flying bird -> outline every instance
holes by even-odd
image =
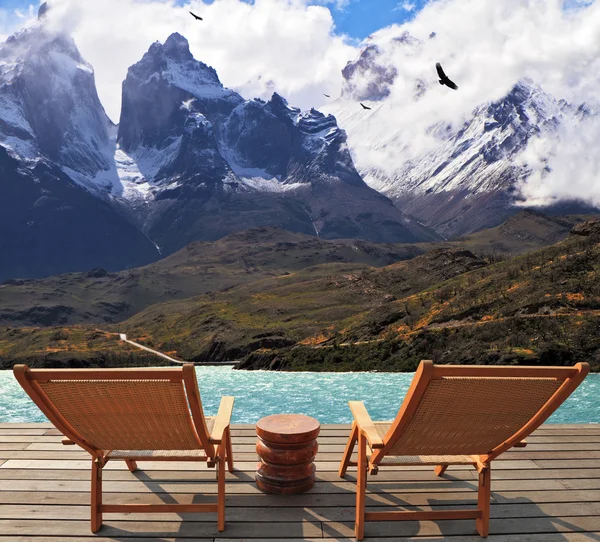
[[[202,21],[203,19],[202,17],[198,16],[192,12],[190,11],[189,13],[197,20],[198,20]]]
[[[458,90],[458,87],[454,82],[450,80],[444,72],[440,63],[436,63],[436,68],[439,78],[440,78],[439,83],[442,85],[448,86],[450,88],[454,90]]]
[[[324,94],[325,97],[330,98],[330,95],[326,94]]]
[[[371,110],[373,108],[363,105],[365,104],[361,103],[359,104],[361,105],[363,109],[367,110]]]

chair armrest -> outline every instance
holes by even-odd
[[[383,448],[384,444],[376,429],[376,428],[365,407],[363,401],[350,401],[349,406],[360,431],[365,435],[369,444],[372,449],[376,449]]]
[[[220,405],[210,437],[210,442],[214,444],[221,444],[225,430],[229,427],[234,405],[235,397],[231,396],[225,396],[221,398]]]

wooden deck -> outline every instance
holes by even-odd
[[[330,425],[323,427],[317,459],[318,480],[313,490],[303,495],[281,497],[261,494],[252,483],[256,461],[254,427],[247,425],[233,427],[233,444],[237,471],[227,478],[227,524],[225,533],[216,533],[216,514],[105,515],[104,528],[96,535],[91,535],[89,523],[90,460],[88,454],[75,447],[62,447],[60,434],[48,424],[0,424],[0,541],[31,542],[90,539],[131,541],[228,540],[353,539],[355,473],[351,470],[346,480],[339,479],[336,472],[350,426]],[[509,451],[493,464],[491,542],[568,542],[600,541],[600,425],[545,425],[528,439],[528,448]],[[108,463],[104,473],[104,503],[132,502],[153,504],[202,502],[206,494],[216,494],[215,474],[203,464],[140,462],[141,470],[133,474],[126,470],[123,462]],[[426,509],[458,505],[468,507],[476,504],[476,477],[473,470],[466,467],[451,467],[444,479],[437,479],[430,468],[383,468],[378,476],[370,477],[367,506],[383,510],[390,505]],[[446,540],[454,542],[473,542],[482,540],[476,535],[474,520],[460,521],[367,523],[366,540]]]

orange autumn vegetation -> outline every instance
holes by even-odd
[[[328,340],[330,338],[321,333],[315,336],[309,337],[308,337],[298,343],[304,345],[309,346],[314,346],[322,343]]]

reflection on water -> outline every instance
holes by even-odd
[[[235,371],[227,367],[196,367],[203,405],[208,416],[216,414],[221,395],[235,395],[236,400],[233,418],[233,423],[254,423],[263,416],[276,413],[302,413],[315,417],[322,423],[350,423],[351,417],[347,402],[351,400],[363,400],[373,419],[386,420],[394,417],[412,379],[413,373],[321,373],[299,372]],[[600,374],[591,374],[571,397],[549,420],[554,423],[600,423]],[[19,386],[10,371],[0,371],[0,422],[29,422],[46,421],[44,417]]]

